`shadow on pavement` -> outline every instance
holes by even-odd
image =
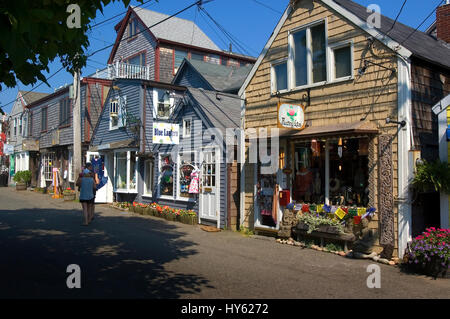
[[[195,294],[205,287],[212,288],[208,280],[194,274],[176,273],[165,270],[164,265],[174,260],[197,254],[194,243],[183,239],[184,234],[176,226],[164,221],[137,217],[107,216],[97,216],[89,226],[81,226],[81,210],[27,209],[11,211],[0,210],[0,246],[2,258],[0,265],[0,298],[179,298],[186,294]],[[69,264],[78,264],[81,269],[81,289],[67,289],[66,280],[69,275],[66,271]]]

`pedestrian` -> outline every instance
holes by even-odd
[[[95,176],[88,168],[90,164],[89,162],[78,178],[76,184],[79,188],[80,194],[79,198],[81,205],[82,203],[83,215],[84,223],[81,225],[87,226],[92,221],[94,209],[95,196],[94,192],[96,188]]]
[[[85,167],[87,169],[88,169],[93,176],[95,185],[94,194],[94,199],[92,204],[90,207],[91,211],[90,209],[91,222],[94,218],[95,214],[95,200],[96,196],[97,188],[100,183],[98,176],[98,174],[94,171],[92,163],[87,163]]]

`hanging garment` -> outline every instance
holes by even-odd
[[[199,171],[195,170],[191,173],[190,178],[191,176],[191,181],[189,187],[189,193],[198,194],[199,192]]]

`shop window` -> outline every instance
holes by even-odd
[[[55,153],[46,153],[42,154],[42,163],[43,167],[44,179],[47,181],[52,181],[53,177],[53,173],[52,171],[55,160]]]
[[[152,196],[153,184],[154,173],[153,168],[153,160],[146,160],[144,164],[144,196]]]
[[[136,152],[130,151],[122,152],[115,152],[115,192],[137,192],[137,161]]]
[[[272,64],[272,70],[271,74],[272,78],[272,93],[284,91],[288,89],[287,80],[287,62],[285,59],[284,61]]]
[[[273,202],[274,194],[276,183],[276,175],[266,175],[261,174],[261,170],[264,165],[259,162],[257,168],[258,166],[257,183],[257,202],[259,210],[259,215],[258,220],[260,224],[264,226],[275,227],[277,222],[275,217],[273,214]]]
[[[193,173],[196,172],[195,159],[195,152],[187,152],[185,153],[179,153],[179,184],[178,182],[179,188],[178,193],[180,198],[193,198],[195,193],[189,193],[193,177]],[[198,188],[198,183],[197,186]]]
[[[159,171],[160,175],[160,195],[163,196],[173,196],[174,174],[174,164],[171,156],[169,155],[161,155],[160,160],[160,167]]]
[[[332,74],[333,80],[351,78],[352,76],[352,45],[349,43],[346,44],[332,47],[330,51],[331,51],[331,57],[333,65],[332,66],[333,73]]]
[[[327,80],[326,40],[325,23],[322,22],[291,33],[290,44],[292,54],[293,68],[293,82],[295,87],[316,83],[323,82]]]
[[[171,92],[166,90],[158,89],[154,89],[153,92],[154,114],[155,117],[165,119],[169,118],[171,114],[174,103],[174,99],[171,95]]]

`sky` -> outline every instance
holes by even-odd
[[[231,35],[240,42],[246,51],[242,53],[256,57],[260,54],[287,6],[290,0],[213,0],[203,5],[204,9]],[[121,1],[107,4],[102,15],[99,11],[93,25],[116,15],[121,15],[92,29],[89,35],[90,46],[87,52],[92,52],[115,42],[116,34],[114,27],[124,16],[126,9]],[[415,28],[434,10],[441,0],[407,0],[398,21]],[[194,21],[222,50],[228,50],[229,42],[221,31],[195,6],[177,16]],[[143,5],[144,8],[170,15],[192,4],[196,0],[153,0]],[[373,3],[380,6],[382,14],[395,19],[403,4],[403,0],[353,0],[366,7]],[[33,86],[20,84],[14,88],[4,88],[0,93],[0,105],[6,113],[9,113],[19,90],[31,90]],[[99,69],[105,68],[111,48],[96,54],[88,60],[87,66],[82,70],[82,76],[87,76]],[[62,71],[49,80],[51,88],[44,84],[34,91],[52,93],[54,89],[73,82],[73,75]],[[60,62],[56,60],[49,65],[50,72],[46,76],[51,75],[61,67]],[[423,25],[419,30],[423,31],[432,24],[435,18],[434,13]],[[131,0],[130,4],[135,6],[141,4],[135,0]],[[238,51],[236,46],[233,46],[233,51]]]

